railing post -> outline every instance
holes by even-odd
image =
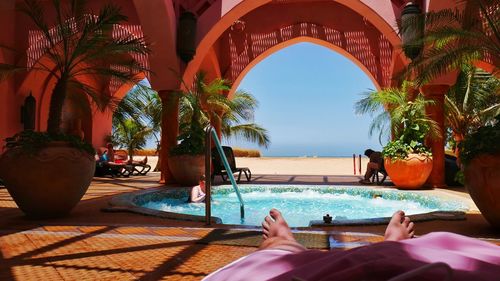
[[[205,172],[206,194],[205,200],[206,202],[206,217],[207,225],[210,225],[211,211],[211,204],[210,200],[211,196],[211,144],[212,137],[213,138],[215,146],[219,154],[225,168],[228,176],[239,200],[240,204],[240,212],[242,223],[245,217],[244,212],[244,203],[235,180],[231,169],[225,155],[220,143],[216,132],[214,128],[209,124],[205,129]]]
[[[359,154],[359,175],[362,175],[362,169],[361,158],[361,154]]]
[[[204,130],[206,131],[205,138],[205,185],[206,189],[205,202],[205,213],[206,225],[211,225],[211,187],[212,183],[211,172],[211,137],[210,133],[211,129],[211,126],[209,126]]]
[[[353,154],[353,165],[354,175],[356,175],[356,163],[355,154]]]

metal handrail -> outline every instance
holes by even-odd
[[[221,145],[216,131],[214,127],[209,124],[205,129],[205,179],[206,195],[205,204],[206,208],[205,212],[206,224],[209,225],[211,224],[211,163],[211,140],[213,139],[218,152],[225,168],[227,172],[227,174],[240,202],[240,210],[241,220],[244,221],[244,203],[231,169],[228,162]]]

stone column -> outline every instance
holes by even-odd
[[[179,127],[178,121],[179,109],[179,97],[174,92],[177,90],[162,90],[158,92],[161,99],[163,108],[162,115],[162,121],[161,128],[162,126],[161,139],[161,149],[159,153],[159,157],[161,172],[160,183],[166,184],[175,182],[168,165],[168,158],[170,149],[176,145]]]
[[[433,187],[446,187],[445,180],[445,138],[444,115],[444,97],[449,88],[449,85],[444,85],[440,84],[438,85],[426,85],[420,88],[426,99],[434,100],[435,104],[426,108],[427,114],[438,124],[441,135],[442,136],[434,139],[429,138],[427,142],[431,148],[433,156],[433,168],[428,180],[427,179],[427,184]]]

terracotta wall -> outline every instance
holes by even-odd
[[[0,82],[0,153],[2,150],[3,144],[3,140],[7,137],[11,136],[22,128],[22,124],[20,122],[20,106],[23,100],[15,96],[15,88],[14,79],[10,79],[5,81]],[[14,8],[15,0],[4,0],[0,2],[0,24],[1,28],[0,37],[0,43],[14,42],[15,33],[15,15],[11,12]],[[4,49],[0,49],[0,62],[13,63],[14,59],[13,53],[9,52]]]

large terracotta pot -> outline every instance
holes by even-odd
[[[205,173],[205,159],[204,155],[178,155],[176,156],[169,156],[168,161],[169,168],[174,178],[178,184],[185,186],[193,186],[199,183],[200,176]]]
[[[78,149],[71,147],[66,142],[53,142],[34,155],[30,155],[19,148],[8,149],[0,158],[0,176],[3,180],[8,191],[18,206],[27,216],[35,218],[46,218],[63,216],[69,213],[80,200],[90,185],[95,169],[95,161],[94,157]]]
[[[426,181],[430,174],[432,170],[432,158],[424,156],[417,154],[409,154],[407,158],[403,160],[399,159],[393,162],[392,162],[390,158],[385,158],[384,163],[385,168],[391,180],[398,188],[403,189],[417,189],[421,187]]]
[[[493,155],[483,154],[476,157],[466,166],[464,171],[465,179],[465,184],[471,197],[483,215],[489,223],[495,227],[500,229],[500,154]]]

